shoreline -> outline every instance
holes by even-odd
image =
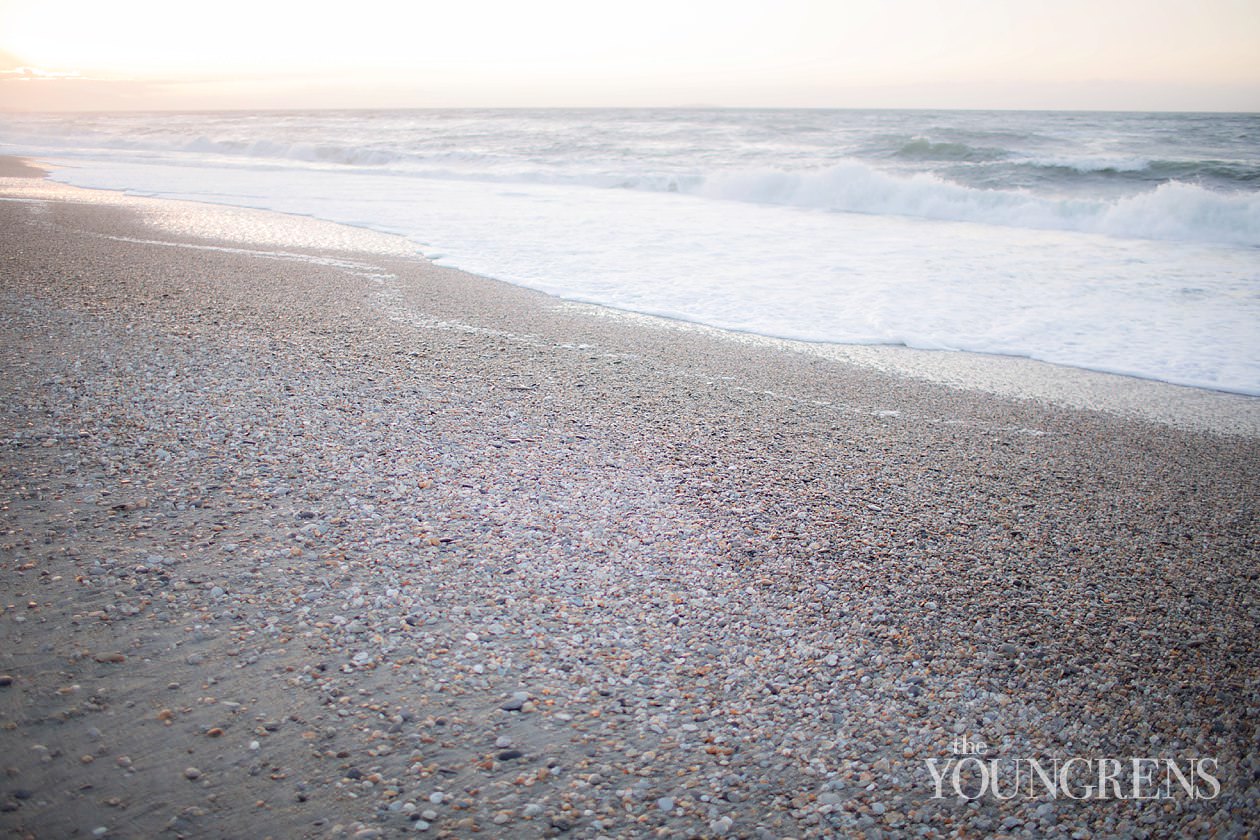
[[[1256,715],[1260,697],[1257,441],[934,384],[803,352],[605,314],[398,254],[395,239],[315,221],[188,204],[132,200],[65,201],[30,180],[27,201],[0,201],[0,341],[7,363],[0,385],[0,591],[0,827],[17,835],[185,836],[820,837],[843,835],[1248,836],[1260,816]],[[935,797],[927,760],[950,761],[961,735],[1003,759],[1213,758],[1219,796],[1165,800]]]
[[[1187,430],[1260,437],[1260,396],[1171,383],[1160,380],[1057,364],[1021,356],[958,351],[932,351],[896,345],[853,345],[795,340],[722,329],[703,324],[547,295],[559,304],[596,317],[619,317],[652,329],[699,332],[735,342],[789,350],[893,375],[1010,398],[1032,400],[1070,409],[1096,410],[1131,419],[1147,420]],[[35,195],[103,194],[105,202],[140,208],[151,222],[174,233],[249,239],[260,244],[292,244],[260,230],[274,225],[250,224],[250,218],[287,217],[298,223],[285,227],[286,234],[295,235],[305,221],[316,221],[325,230],[359,231],[358,236],[332,236],[344,246],[409,256],[427,262],[415,245],[402,236],[264,210],[140,196],[109,190],[93,190],[47,181],[50,191],[32,190]],[[174,223],[160,209],[167,202],[195,205],[221,216],[221,232],[188,230],[183,221]],[[514,284],[481,276],[482,282]],[[38,165],[56,167],[53,163],[35,161]],[[27,162],[27,170],[41,171]]]

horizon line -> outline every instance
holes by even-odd
[[[1027,105],[1021,106],[956,107],[921,105],[914,106],[842,105],[729,105],[696,103],[692,104],[624,105],[447,105],[335,106],[194,107],[182,108],[175,106],[80,108],[60,108],[44,109],[0,106],[0,114],[98,114],[121,113],[206,113],[376,111],[658,111],[664,110],[759,111],[904,111],[1078,113],[1157,114],[1211,114],[1260,115],[1260,108],[1249,110],[1206,108],[1117,108],[1092,106],[1064,107]]]

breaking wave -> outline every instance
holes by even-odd
[[[847,162],[825,170],[800,173],[772,172],[745,172],[706,178],[694,191],[706,197],[879,215],[897,215],[931,219],[1092,233],[1115,236],[1260,246],[1260,193],[1225,193],[1178,181],[1168,181],[1151,190],[1123,198],[1053,198],[1016,190],[982,189],[960,185],[932,175],[897,176],[857,162]]]

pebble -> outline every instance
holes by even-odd
[[[507,711],[520,711],[530,700],[530,696],[529,692],[519,691],[512,694],[506,701],[501,704],[500,709]]]

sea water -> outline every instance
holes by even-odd
[[[665,109],[661,110],[444,110],[0,115],[0,153],[37,155],[60,164],[53,178],[76,185],[302,214],[403,235],[431,260],[571,299],[771,336],[820,342],[898,344],[919,348],[1003,354],[1260,396],[1260,115],[1107,113]]]

